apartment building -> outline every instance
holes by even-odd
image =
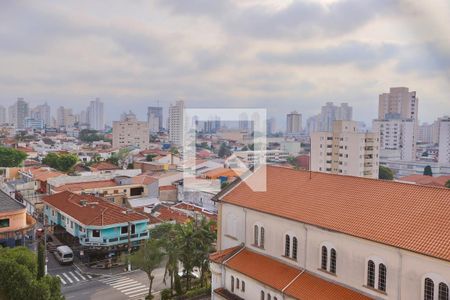
[[[169,137],[169,141],[178,146],[182,145],[183,141],[183,133],[184,111],[184,101],[180,100],[173,105],[170,105],[169,110],[168,123]]]
[[[358,132],[358,126],[356,122],[350,121],[334,121],[333,132],[316,132],[311,135],[311,170],[336,174],[358,176],[372,178],[378,178],[379,162],[379,136],[375,133],[362,133]]]
[[[416,122],[412,119],[406,119],[394,118],[392,119],[379,119],[373,121],[373,131],[379,133],[380,141],[380,155],[381,159],[393,160],[412,161],[416,159],[416,140],[415,136],[416,132]]]
[[[227,167],[240,168],[250,168],[262,164],[266,164],[286,163],[290,153],[280,150],[258,150],[256,151],[236,151],[227,159],[225,163]]]
[[[149,146],[149,132],[148,123],[144,121],[138,121],[135,114],[131,112],[127,114],[122,115],[121,121],[113,121],[113,148],[120,148],[128,146],[134,146],[140,149],[147,149]]]
[[[245,181],[264,180],[258,170],[244,181],[238,181],[216,196],[219,214],[218,251],[210,256],[212,276],[212,299],[319,299],[323,300],[374,299],[435,300],[449,299],[450,271],[450,220],[449,189],[331,174],[301,171],[273,166],[267,166],[267,192],[254,192],[246,185]]]
[[[439,147],[438,162],[442,164],[450,164],[450,117],[444,117],[446,118],[441,118],[439,121]]]
[[[286,118],[287,122],[286,127],[286,135],[291,136],[297,136],[301,134],[302,130],[302,116],[299,112],[294,111],[290,113],[288,113]]]
[[[150,133],[157,133],[162,131],[163,129],[163,108],[161,107],[157,107],[149,106],[148,109],[147,116],[147,120],[149,127]]]

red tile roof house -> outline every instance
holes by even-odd
[[[219,213],[218,220],[218,251],[210,256],[212,276],[212,299],[300,299],[304,300],[313,299],[406,299],[411,300],[434,299],[447,299],[450,285],[450,189],[339,175],[302,171],[268,165],[266,179],[260,169],[243,180],[236,181],[217,195]],[[255,192],[248,186],[249,182],[267,182],[266,192]]]
[[[148,229],[149,221],[148,217],[143,214],[115,205],[101,198],[90,195],[81,195],[72,193],[67,191],[44,197],[44,216],[46,224],[52,225],[54,229],[62,230],[69,234],[87,255],[99,257],[106,257],[117,254],[128,249],[128,242],[133,247],[138,247],[141,242],[149,238],[149,234]]]

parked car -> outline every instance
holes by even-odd
[[[65,245],[55,248],[57,249],[54,251],[54,255],[60,264],[69,264],[73,263],[73,259],[74,255],[72,249],[69,247]]]

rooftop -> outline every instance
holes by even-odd
[[[19,210],[25,209],[25,206],[24,206],[18,202],[2,191],[0,189],[0,212],[11,212]]]
[[[138,221],[148,221],[148,217],[142,214],[132,211],[127,211],[127,209],[111,203],[101,198],[90,195],[80,195],[65,191],[60,193],[48,196],[43,199],[44,202],[72,217],[85,225],[103,226]]]
[[[264,255],[256,253],[244,247],[241,251],[236,252],[235,247],[230,249],[231,253],[238,253],[230,258],[222,260],[226,266],[237,271],[279,291],[284,291],[288,295],[297,299],[345,300],[372,299],[355,291],[340,285],[330,282],[304,270],[295,268],[279,261]]]
[[[234,185],[228,190],[219,194],[219,199],[224,202],[339,232],[449,261],[450,255],[450,189],[425,186],[357,177],[302,171],[272,166],[267,166],[267,192],[254,192],[242,181]],[[259,171],[245,179],[250,181],[258,179]]]

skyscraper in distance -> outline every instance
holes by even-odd
[[[155,133],[159,132],[163,130],[163,108],[158,106],[156,107],[153,106],[149,106],[148,109],[147,116],[147,120],[149,127],[150,134],[151,133]]]
[[[96,130],[100,130],[100,131],[105,129],[104,110],[104,106],[103,102],[100,101],[100,98],[97,98],[93,101],[91,101],[89,106],[87,109],[87,115],[88,121],[90,128]]]
[[[297,136],[301,134],[302,128],[302,115],[296,111],[294,111],[288,114],[287,113],[287,117],[286,134],[289,136]]]
[[[183,142],[183,138],[184,106],[184,100],[178,100],[175,104],[171,104],[169,108],[168,124],[169,134],[169,141],[175,145],[181,146]]]

